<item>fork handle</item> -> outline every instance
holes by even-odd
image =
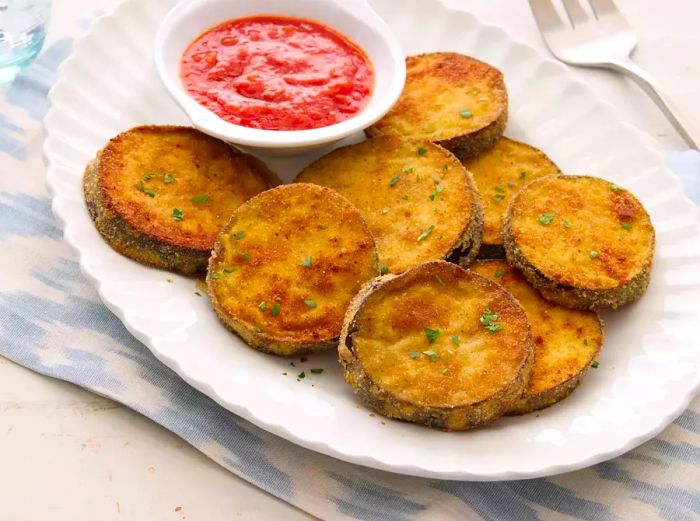
[[[607,62],[604,66],[627,75],[649,95],[689,146],[696,150],[700,150],[700,133],[690,127],[688,122],[683,120],[678,111],[663,93],[653,77],[643,69],[630,60]]]

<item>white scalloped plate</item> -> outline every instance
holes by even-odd
[[[54,195],[53,210],[64,225],[65,237],[79,253],[82,268],[95,283],[104,302],[156,356],[190,383],[225,407],[265,429],[302,446],[354,463],[401,473],[450,479],[493,480],[532,478],[577,469],[614,457],[654,436],[684,410],[700,384],[700,345],[697,334],[700,296],[700,245],[698,209],[684,196],[681,187],[637,130],[621,122],[613,108],[598,101],[586,86],[573,81],[565,67],[545,58],[532,48],[514,41],[499,28],[482,25],[469,14],[448,10],[436,0],[390,0],[373,2],[399,37],[407,53],[435,50],[461,51],[491,63],[505,72],[511,99],[511,117],[507,134],[542,148],[567,172],[597,175],[627,186],[644,202],[657,229],[658,246],[651,286],[641,301],[605,316],[607,338],[597,371],[592,369],[578,390],[566,400],[537,414],[502,419],[483,429],[464,433],[447,433],[373,416],[357,402],[343,381],[334,354],[319,355],[290,368],[289,361],[255,352],[218,324],[206,298],[196,296],[193,280],[143,267],[113,252],[95,231],[82,199],[81,178],[84,166],[107,139],[126,128],[143,123],[187,123],[185,118],[160,85],[151,60],[151,46],[158,22],[173,2],[126,0],[111,14],[97,21],[60,70],[60,79],[50,93],[51,108],[45,119],[47,178]],[[276,160],[272,163],[288,180],[305,161]],[[294,375],[305,368],[308,376],[299,383]],[[322,376],[309,373],[311,367],[324,367]]]

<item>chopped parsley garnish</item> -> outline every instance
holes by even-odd
[[[280,311],[280,307],[279,303],[276,303],[272,306],[271,311],[271,315],[274,316],[278,316]]]
[[[314,300],[310,299],[307,299],[304,301],[307,306],[312,309],[316,308],[317,306]]]
[[[571,223],[568,219],[564,219],[563,221],[563,225],[565,228],[569,228],[571,227]]]
[[[432,201],[434,201],[437,196],[446,189],[442,186],[437,186],[435,191],[434,192],[430,194],[429,199]]]
[[[469,109],[463,108],[459,110],[460,117],[465,118],[470,118],[474,115],[472,113]]]
[[[176,221],[180,221],[184,219],[184,213],[181,209],[177,208],[173,208],[172,213],[172,218]]]
[[[612,184],[614,185],[611,185],[611,190],[615,191],[624,190],[626,190],[621,186],[616,184]]]
[[[153,178],[158,176],[158,174],[156,173],[148,173],[144,175],[144,180],[149,180]]]
[[[433,350],[425,350],[427,351],[423,351],[423,354],[429,357],[430,361],[433,362],[437,361],[439,357],[439,354]]]
[[[153,190],[145,188],[142,180],[138,180],[140,181],[135,185],[138,190],[143,193],[150,197],[155,197],[156,193]]]
[[[407,200],[405,201],[409,200],[409,198],[408,194],[404,194],[401,198],[403,200]]]
[[[526,177],[527,173],[526,171],[521,171],[519,175],[519,179],[522,180]]]
[[[245,260],[249,262],[252,258],[252,254],[249,252],[247,251],[242,254],[242,255],[244,259]]]
[[[443,279],[438,275],[436,273],[435,278],[439,284],[440,283],[441,285],[445,285],[445,283]]]
[[[479,320],[486,330],[492,333],[495,333],[504,329],[504,325],[497,323],[499,316],[488,308],[484,308],[483,312]]]
[[[222,276],[218,273],[212,273],[211,275],[211,279],[215,280],[219,280],[221,277]]]
[[[305,376],[305,372],[301,371],[303,372],[300,372],[297,376],[297,377],[299,380],[304,379],[306,375]]]
[[[410,352],[409,355],[412,359],[416,359],[420,357],[420,353],[415,351],[414,352]]]
[[[492,196],[491,199],[496,202],[499,202],[505,199],[505,195],[503,194],[497,193]]]
[[[598,361],[594,361],[591,365],[591,367],[595,369],[599,367],[599,363]]]
[[[417,242],[420,242],[427,238],[432,232],[434,229],[434,225],[430,225],[427,229],[420,234],[417,239]]]
[[[495,189],[495,191],[501,193],[505,193],[506,190],[502,187],[500,186],[496,186]]]
[[[165,174],[163,178],[163,180],[165,184],[169,184],[173,183],[175,179],[173,175],[169,174]]]
[[[390,186],[394,186],[395,185],[399,182],[401,178],[399,175],[395,175],[389,182]]]
[[[621,223],[621,227],[624,229],[629,231],[631,229],[632,225],[629,223]]]
[[[452,336],[451,339],[452,343],[456,345],[458,345],[460,344],[460,340],[459,336]]]
[[[314,374],[322,374],[324,370],[323,368],[312,368],[314,369],[310,369],[310,372]]]
[[[194,203],[206,203],[209,199],[209,198],[208,194],[200,194],[202,195],[198,195],[191,198],[190,201]]]
[[[263,330],[259,327],[257,325],[254,329],[255,332],[257,333],[261,333],[262,331]]]
[[[495,272],[494,275],[496,278],[500,278],[507,274],[507,270],[499,270]]]
[[[556,212],[549,212],[541,214],[538,218],[538,221],[543,225],[548,225],[552,223],[556,216]]]
[[[238,241],[239,240],[243,239],[246,235],[245,231],[242,230],[234,234],[233,238]]]
[[[449,169],[449,165],[448,164],[444,164],[442,167],[443,170],[447,170]]]
[[[514,188],[516,186],[515,182],[511,181],[508,181],[507,184],[509,187]]]
[[[234,272],[238,270],[238,268],[237,267],[233,267],[231,268],[225,268],[224,267],[223,272],[229,274]]]
[[[408,174],[413,173],[414,169],[413,167],[403,168],[403,172]]]
[[[434,328],[424,327],[423,329],[426,337],[429,343],[434,343],[441,333],[440,329]]]
[[[427,153],[427,149],[423,147],[419,147],[417,150],[418,155],[421,156],[425,155]]]
[[[307,257],[301,262],[301,266],[305,267],[306,268],[310,268],[312,264],[312,260],[311,257]]]
[[[385,264],[381,263],[379,265],[380,272],[381,274],[385,274],[389,272],[389,266]]]
[[[266,310],[267,306],[265,301],[261,301],[258,306],[259,310],[263,311],[264,312]]]
[[[587,346],[588,344],[588,340],[589,339],[585,338],[583,340],[583,345]]]
[[[599,255],[600,254],[596,251],[593,250],[589,252],[589,257],[592,259],[594,259],[598,257]]]

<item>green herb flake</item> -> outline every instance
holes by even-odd
[[[470,118],[474,115],[472,113],[469,109],[463,108],[459,110],[460,117],[465,118]]]
[[[491,333],[495,333],[504,329],[503,325],[498,323],[490,323],[492,324],[485,325],[485,329]]]
[[[258,308],[259,310],[264,312],[266,310],[267,306],[265,301],[263,301],[258,304]]]
[[[301,371],[303,372],[300,372],[297,376],[297,377],[299,380],[304,379],[306,375],[305,376],[305,372]]]
[[[626,190],[625,189],[625,188],[621,186],[616,184],[612,184],[611,186],[611,190],[614,191]]]
[[[507,274],[507,270],[499,270],[495,272],[494,275],[496,278],[500,278]]]
[[[548,212],[540,215],[538,218],[539,223],[543,225],[548,225],[552,223],[556,216],[556,212]]]
[[[135,185],[138,190],[146,195],[150,197],[155,197],[156,193],[153,190],[145,188],[142,180],[138,180],[140,181]]]
[[[238,241],[238,240],[242,240],[246,235],[245,231],[242,230],[234,234],[233,238]]]
[[[202,195],[198,195],[191,198],[190,201],[194,203],[206,203],[209,199],[209,198],[208,194],[200,194]]]
[[[156,173],[148,173],[144,175],[144,180],[149,180],[155,177],[158,177],[158,174]]]
[[[516,186],[515,182],[513,181],[508,181],[507,183],[508,187],[513,188]]]
[[[224,268],[223,271],[224,273],[229,274],[234,272],[238,270],[238,268],[237,267],[233,267],[231,268]]]
[[[440,329],[434,328],[424,327],[423,329],[426,337],[429,343],[434,343],[441,333]]]
[[[211,279],[215,280],[219,280],[221,277],[222,276],[218,273],[212,273],[211,275]]]
[[[599,363],[598,361],[594,361],[591,365],[592,368],[597,369],[599,367]]]
[[[488,308],[484,308],[483,312],[480,318],[480,321],[484,328],[491,333],[495,333],[504,329],[504,325],[497,323],[499,316]]]
[[[272,306],[271,311],[271,315],[274,316],[278,316],[280,312],[280,307],[279,303],[276,303]]]
[[[433,350],[426,350],[421,353],[427,356],[428,356],[431,362],[435,362],[439,359],[439,354]]]
[[[173,208],[172,213],[172,218],[176,221],[182,221],[184,218],[184,213],[181,209],[177,208]]]
[[[501,193],[505,193],[506,191],[503,187],[499,186],[496,186],[495,189],[495,191]]]
[[[163,180],[165,184],[169,184],[173,183],[175,179],[173,175],[169,174],[165,174],[163,178]]]
[[[588,346],[588,340],[589,339],[585,338],[583,340],[583,345]]]
[[[429,197],[430,200],[433,201],[437,198],[439,194],[443,192],[445,189],[445,187],[441,186],[437,186],[436,189]]]
[[[409,355],[412,359],[418,359],[420,357],[420,353],[415,351],[414,352],[410,352]]]
[[[387,274],[389,271],[389,266],[385,264],[381,263],[379,265],[379,269],[381,274]]]
[[[414,168],[412,167],[407,167],[409,168],[404,168],[403,171],[404,173],[409,174],[414,172]]]
[[[519,179],[522,180],[526,178],[527,172],[525,171],[521,171],[519,175]]]
[[[495,194],[490,198],[495,202],[499,202],[505,199],[506,196],[503,194],[497,193],[499,194]]]
[[[568,219],[564,219],[563,222],[563,226],[566,228],[571,228],[571,223]]]
[[[314,369],[310,369],[310,372],[314,374],[322,374],[324,370],[323,368],[312,368]]]
[[[435,278],[438,283],[444,286],[445,284],[444,280],[438,275],[436,273]]]
[[[593,251],[593,250],[589,252],[589,257],[592,259],[598,258],[599,254],[597,251]]]
[[[409,200],[409,196],[406,194],[405,194],[400,198],[403,200],[407,201]]]
[[[417,154],[420,156],[422,156],[426,154],[427,153],[427,149],[423,147],[419,147],[417,150]]]
[[[632,228],[632,225],[629,223],[621,223],[621,228],[628,231]]]
[[[303,302],[311,309],[313,309],[317,307],[317,305],[314,300],[310,299],[307,299]]]
[[[247,251],[242,254],[242,255],[245,261],[250,262],[252,259],[252,254],[249,252]]]
[[[420,242],[424,240],[432,233],[434,229],[434,225],[431,225],[419,235],[416,242]]]
[[[262,333],[262,329],[259,327],[257,325],[254,329],[255,333]]]
[[[310,268],[312,265],[312,259],[311,257],[307,257],[302,261],[300,265],[306,268]]]
[[[389,181],[390,186],[394,186],[395,185],[399,182],[401,178],[400,175],[396,175]]]
[[[443,170],[447,170],[449,169],[449,165],[448,164],[444,164],[442,167]]]
[[[460,340],[459,336],[452,336],[451,339],[452,343],[455,345],[459,346],[460,344]]]

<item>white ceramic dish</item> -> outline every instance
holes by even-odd
[[[158,24],[171,5],[167,0],[128,0],[95,24],[87,37],[75,45],[73,56],[61,67],[60,78],[50,94],[51,108],[45,120],[47,177],[54,196],[53,209],[64,225],[65,237],[79,253],[82,268],[95,283],[104,302],[155,355],[189,382],[224,406],[261,427],[298,444],[347,461],[401,473],[450,479],[491,480],[530,478],[577,469],[616,456],[651,438],[683,411],[700,384],[700,343],[697,335],[700,295],[700,245],[698,209],[684,197],[678,181],[666,170],[660,155],[646,145],[642,135],[619,119],[613,108],[598,101],[584,85],[572,81],[565,67],[548,60],[526,45],[516,43],[500,29],[482,25],[466,13],[450,11],[434,0],[375,0],[372,5],[391,25],[407,53],[441,49],[467,52],[493,64],[505,72],[511,100],[511,118],[507,133],[544,149],[567,173],[583,172],[609,179],[632,189],[648,208],[657,230],[658,246],[651,286],[641,301],[606,316],[606,340],[598,369],[591,370],[579,389],[563,402],[536,414],[502,419],[483,429],[464,433],[445,433],[373,416],[357,402],[343,381],[334,355],[330,353],[290,367],[289,361],[255,352],[219,325],[206,299],[195,295],[194,281],[143,267],[113,252],[95,231],[84,205],[80,181],[85,164],[111,135],[136,124],[188,122],[163,89],[148,57]],[[303,162],[279,161],[274,164],[288,180]],[[297,383],[295,373],[305,369],[308,377]],[[309,373],[312,367],[324,367],[322,376]]]
[[[400,95],[405,81],[405,60],[399,44],[391,30],[365,0],[235,0],[183,0],[168,13],[159,28],[155,38],[154,55],[156,68],[166,89],[190,119],[193,125],[204,132],[237,145],[242,145],[253,151],[280,154],[294,154],[332,143],[365,129],[383,116],[394,104]],[[297,131],[277,131],[254,129],[228,123],[195,101],[183,88],[179,74],[181,54],[195,38],[211,27],[224,21],[257,14],[273,14],[313,19],[337,30],[358,44],[367,54],[375,68],[375,86],[367,106],[355,116],[345,121],[322,128]]]

